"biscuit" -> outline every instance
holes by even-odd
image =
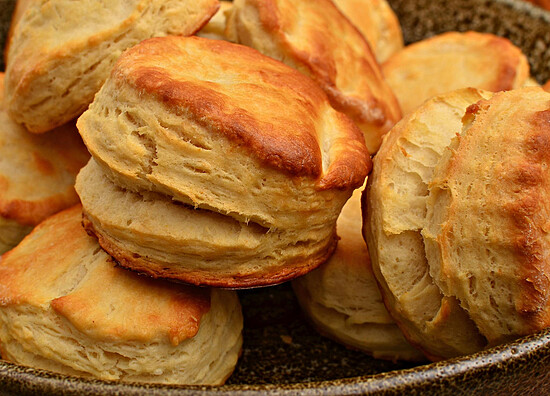
[[[386,137],[379,152],[374,159],[373,170],[368,180],[363,206],[364,227],[363,231],[368,247],[374,274],[380,286],[385,305],[409,341],[420,348],[431,359],[436,360],[475,352],[486,346],[486,340],[478,331],[476,326],[454,297],[444,295],[434,283],[430,273],[421,233],[426,220],[428,189],[434,168],[454,136],[461,131],[463,114],[468,106],[490,96],[489,92],[467,88],[434,97],[407,116],[394,127]]]
[[[179,0],[167,2],[163,0],[132,0],[103,2],[98,0],[79,2],[60,0],[29,0],[21,13],[15,13],[18,18],[8,40],[10,44],[6,56],[6,104],[12,118],[32,132],[41,133],[63,124],[80,115],[87,107],[107,77],[114,63],[122,51],[150,37],[172,34],[190,35],[200,29],[218,9],[218,0],[199,0],[193,1]]]
[[[549,218],[550,171],[547,166],[550,159],[550,94],[539,88],[524,88],[496,94],[469,107],[463,120],[464,128],[460,136],[454,139],[435,169],[429,188],[426,222],[423,232],[430,272],[444,295],[456,297],[491,345],[497,344],[529,334],[550,326],[550,268],[547,258],[550,251]]]
[[[382,66],[385,77],[398,99],[404,115],[408,114],[428,99],[438,94],[461,88],[472,87],[494,92],[521,87],[529,77],[529,66],[525,55],[507,39],[487,33],[469,32],[447,32],[410,45],[390,57]]]
[[[233,41],[255,48],[264,54],[284,62],[312,78],[325,92],[334,108],[348,115],[363,131],[369,153],[374,154],[380,145],[382,136],[401,118],[401,111],[395,96],[385,81],[374,55],[366,40],[358,30],[336,7],[330,0],[306,1],[278,0],[236,0],[227,18],[226,35]]]
[[[0,72],[0,253],[7,251],[17,244],[33,227],[52,214],[78,203],[78,197],[75,192],[74,185],[76,175],[89,159],[89,154],[80,137],[74,124],[67,124],[41,136],[28,133],[24,128],[12,121],[5,110],[2,92],[4,74]]]
[[[395,360],[399,359],[420,361],[425,359],[423,354],[409,344],[385,308],[371,268],[367,247],[361,233],[362,224],[361,209],[361,190],[356,190],[344,207],[337,221],[337,228],[339,239],[338,245],[334,253],[328,261],[306,275],[292,281],[293,288],[301,306],[316,328],[322,333],[349,347],[364,351],[376,358]]]
[[[133,193],[154,192],[191,207],[228,217],[235,230],[254,228],[253,233],[262,232],[268,234],[264,240],[278,238],[281,248],[270,252],[268,262],[277,262],[286,267],[284,276],[263,277],[262,261],[264,255],[258,247],[259,256],[247,264],[257,275],[236,273],[218,280],[231,287],[262,285],[289,279],[315,267],[333,251],[335,243],[335,224],[342,207],[355,188],[361,186],[371,164],[360,130],[344,115],[333,110],[321,89],[311,80],[294,70],[249,48],[224,41],[192,37],[167,37],[147,40],[126,52],[118,61],[111,75],[89,108],[79,119],[77,125],[84,141],[102,172],[112,183]],[[116,241],[104,234],[100,241],[103,247],[123,265],[147,272],[140,260],[148,258],[123,248],[135,243],[107,246],[105,240]],[[89,205],[87,195],[93,188],[79,188],[90,231],[100,234],[110,227],[101,224],[101,207]],[[170,260],[162,262],[163,275],[152,268],[148,271],[152,276],[169,277],[196,284],[210,284],[185,275],[185,268]],[[296,250],[300,260],[286,260],[285,249]],[[155,247],[146,239],[136,242],[142,246]],[[229,264],[232,251],[224,252]],[[243,274],[243,284],[238,281]]]
[[[195,288],[142,277],[114,266],[112,259],[100,248],[95,239],[87,235],[81,225],[81,206],[77,205],[44,221],[13,250],[3,255],[0,264],[0,341],[2,358],[23,365],[71,375],[121,381],[180,384],[222,384],[233,371],[242,345],[242,315],[236,292]]]
[[[366,39],[370,45],[379,63],[386,61],[391,55],[403,48],[404,42],[399,20],[386,0],[333,0],[334,3],[343,14],[356,26]]]
[[[206,38],[223,40],[227,40],[227,37],[225,35],[226,18],[226,14],[232,6],[232,2],[230,1],[221,0],[219,9],[216,13],[203,28],[196,33],[196,35],[202,37]]]

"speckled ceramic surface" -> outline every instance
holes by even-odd
[[[317,334],[305,320],[288,284],[274,287],[240,292],[245,318],[245,326],[243,355],[233,375],[224,387],[178,387],[130,384],[78,379],[26,368],[0,361],[0,395],[186,395],[286,394],[323,395],[358,394],[413,395],[518,395],[528,393],[532,395],[550,395],[550,330],[474,355],[433,364],[415,366],[410,363],[395,363],[373,359],[359,352],[349,350]],[[550,79],[550,14],[523,2],[510,0],[389,0],[400,18],[407,43],[448,30],[475,30],[495,33],[508,37],[529,56],[533,74],[540,83]],[[0,41],[2,45],[8,26],[7,20],[13,8],[13,0],[0,0]]]

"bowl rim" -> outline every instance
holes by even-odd
[[[474,376],[490,368],[497,367],[499,373],[505,371],[507,367],[523,360],[550,355],[550,327],[537,333],[469,355],[426,364],[406,369],[394,370],[377,374],[331,380],[293,383],[289,384],[236,384],[217,386],[179,385],[112,381],[63,375],[40,369],[31,368],[0,360],[0,385],[8,382],[28,387],[45,392],[53,392],[61,390],[73,390],[81,394],[93,394],[100,393],[104,395],[114,394],[187,396],[199,393],[205,396],[216,396],[242,394],[254,396],[273,392],[282,395],[294,394],[299,390],[301,395],[318,395],[320,389],[328,395],[360,393],[366,395],[384,391],[398,392],[402,390],[419,388],[423,385],[438,383],[452,379],[460,378],[466,374]]]

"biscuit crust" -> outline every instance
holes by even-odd
[[[401,117],[401,111],[393,93],[386,83],[371,49],[364,37],[357,29],[336,7],[330,0],[322,0],[313,2],[284,0],[236,0],[227,19],[226,35],[232,40],[257,49],[264,54],[284,62],[312,78],[325,92],[334,108],[348,115],[363,131],[369,153],[374,154],[380,145],[382,135],[388,131]]]
[[[529,65],[525,55],[507,39],[492,34],[469,31],[470,32],[447,32],[410,45],[395,54],[382,64],[382,69],[386,79],[398,99],[404,114],[410,113],[426,100],[436,95],[457,89],[471,87],[494,92],[519,88],[526,82],[529,76]]]

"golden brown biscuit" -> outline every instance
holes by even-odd
[[[474,352],[484,347],[487,341],[479,333],[475,325],[453,296],[443,295],[433,281],[426,258],[421,232],[424,226],[427,207],[428,186],[431,180],[434,167],[453,137],[461,131],[463,114],[468,106],[490,96],[489,92],[468,88],[440,95],[429,100],[397,124],[386,137],[379,152],[374,158],[373,171],[369,177],[363,206],[365,223],[363,231],[367,242],[374,273],[379,283],[386,306],[410,342],[418,346],[432,359],[436,360]]]
[[[116,267],[111,258],[100,248],[95,239],[87,235],[81,225],[81,208],[79,205],[51,217],[42,223],[17,247],[3,256],[0,265],[0,339],[2,358],[20,364],[67,374],[111,380],[181,384],[222,384],[233,370],[241,347],[242,316],[238,299],[235,292],[194,288],[148,279]]]
[[[460,136],[454,139],[435,169],[429,188],[430,192],[427,202],[427,221],[423,232],[430,272],[444,295],[456,297],[491,345],[529,334],[550,326],[550,265],[547,258],[550,251],[549,218],[550,172],[548,165],[550,158],[550,94],[539,88],[524,88],[496,94],[469,107],[463,120],[464,128]]]
[[[196,35],[201,37],[213,39],[227,40],[228,39],[225,35],[226,15],[232,6],[232,2],[230,1],[221,0],[219,9],[216,13],[203,28],[196,33]]]
[[[89,155],[74,125],[67,124],[41,136],[33,135],[10,119],[5,109],[2,93],[4,74],[0,72],[0,253],[7,251],[17,244],[33,227],[50,215],[77,203],[78,197],[74,190],[75,177],[81,167],[87,162]]]
[[[345,113],[362,129],[369,152],[374,155],[380,144],[382,135],[388,131],[401,117],[401,112],[395,96],[385,81],[378,64],[365,38],[337,8],[330,0],[306,1],[280,0],[236,0],[227,19],[226,35],[233,41],[255,48],[264,54],[284,62],[309,76],[318,83],[328,96],[334,108]]]
[[[337,229],[340,240],[334,253],[328,261],[309,273],[293,281],[292,285],[300,304],[305,312],[320,332],[347,346],[367,352],[376,358],[395,360],[399,359],[420,361],[425,359],[424,355],[407,342],[384,306],[381,295],[372,272],[367,247],[361,233],[362,224],[361,209],[361,190],[356,190],[344,207],[338,219]]]
[[[385,77],[398,99],[404,114],[408,114],[426,100],[438,94],[461,88],[472,87],[494,92],[521,87],[529,77],[529,66],[525,55],[507,39],[487,33],[469,32],[464,33],[448,32],[410,45],[389,58],[382,66]]]
[[[119,59],[111,75],[88,110],[78,119],[78,128],[95,160],[110,182],[133,193],[154,192],[192,207],[228,217],[235,230],[253,228],[255,233],[266,233],[271,240],[277,235],[279,248],[269,252],[267,262],[276,263],[278,273],[265,278],[264,255],[259,247],[245,253],[256,260],[248,260],[248,273],[241,273],[231,266],[231,256],[239,257],[228,248],[225,275],[216,280],[218,286],[242,287],[282,282],[314,268],[332,252],[335,244],[335,223],[341,208],[354,189],[361,185],[370,167],[370,160],[360,131],[346,116],[333,110],[322,90],[311,80],[294,70],[249,48],[223,41],[191,37],[164,37],[145,41],[128,51]],[[154,248],[150,238],[123,241],[108,234],[107,217],[102,220],[101,206],[89,204],[86,195],[94,193],[82,183],[81,193],[89,229],[99,234],[101,245],[124,265],[158,276],[174,277],[187,282],[209,284],[209,280],[186,276],[188,271],[173,258],[145,256],[126,248],[131,245]],[[288,256],[286,250],[303,249]],[[143,263],[150,258],[151,266]],[[299,260],[289,258],[301,255]]]
[[[404,45],[402,31],[397,17],[386,0],[332,0],[339,9],[360,31],[367,40],[371,47],[379,63],[386,61],[391,55],[403,48]]]
[[[121,0],[105,2],[97,0],[82,2],[64,0],[32,0],[16,15],[19,19],[11,33],[7,55],[6,76],[6,104],[10,114],[15,121],[24,125],[32,132],[41,133],[61,125],[80,115],[87,107],[107,77],[114,63],[122,51],[149,37],[171,34],[191,35],[200,29],[218,9],[218,0],[180,0],[167,2],[163,0]]]
[[[550,80],[546,82],[542,87],[542,88],[548,92],[550,92]]]

